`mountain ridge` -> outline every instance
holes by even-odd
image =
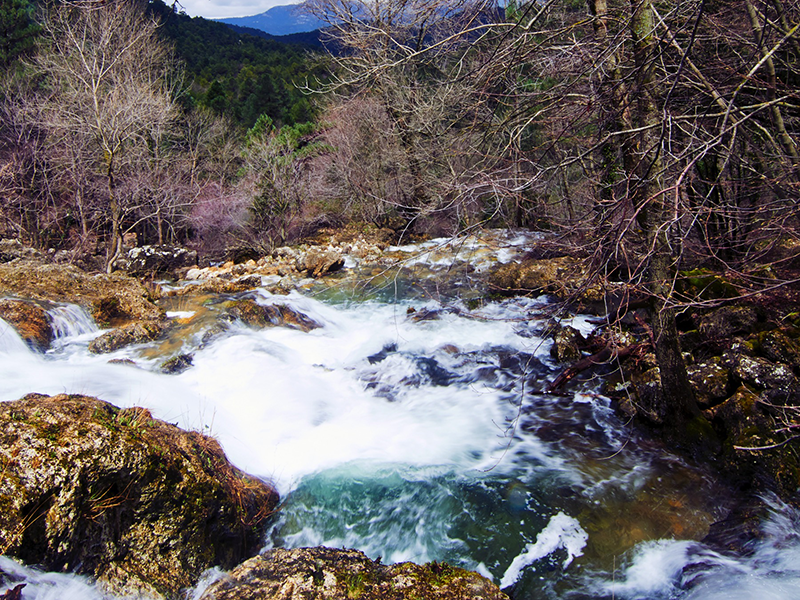
[[[303,12],[298,4],[277,6],[257,15],[242,17],[215,19],[219,22],[234,26],[260,30],[273,36],[282,36],[310,32],[323,27],[327,24],[316,18]]]

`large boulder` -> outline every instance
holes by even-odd
[[[44,351],[48,349],[54,337],[54,332],[45,310],[33,303],[14,299],[1,299],[0,304],[0,317],[15,329],[22,339],[35,350]]]
[[[215,439],[153,419],[148,411],[139,407],[122,410],[98,399],[76,395],[47,396],[32,394],[20,400],[0,403],[0,547],[6,554],[50,570],[71,571],[96,577],[112,594],[177,598],[183,588],[195,585],[203,571],[216,565],[228,570],[256,552],[263,542],[268,516],[275,510],[279,497],[271,486],[236,469],[228,461]]]
[[[201,596],[201,600],[348,600],[356,598],[360,600],[508,600],[495,584],[476,573],[437,562],[420,565],[408,563],[385,565],[371,560],[360,551],[319,548],[275,549],[248,560],[224,577],[211,585]]]

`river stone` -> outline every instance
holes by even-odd
[[[550,350],[551,357],[560,362],[577,360],[582,357],[581,348],[586,345],[586,341],[582,333],[573,327],[556,325],[556,330],[552,335],[553,344]]]
[[[0,303],[0,317],[13,327],[25,342],[34,349],[43,352],[48,349],[54,337],[52,327],[45,311],[40,307],[30,302],[11,299],[2,299]]]
[[[4,239],[0,241],[0,263],[5,263],[17,260],[45,260],[45,255],[39,251],[33,248],[27,247],[17,240],[13,239]]]
[[[0,546],[6,554],[51,571],[70,571],[96,577],[107,590],[121,595],[178,598],[181,589],[195,585],[203,571],[216,565],[228,570],[258,550],[263,540],[268,515],[275,510],[279,496],[269,485],[236,469],[228,461],[215,439],[151,418],[149,411],[140,407],[122,410],[96,398],[74,395],[47,396],[32,394],[20,400],[0,403],[0,538]]]
[[[319,548],[275,549],[250,559],[213,584],[203,594],[199,600],[352,600],[491,600],[508,599],[497,586],[479,574],[436,562],[420,565],[409,563],[386,565],[371,560],[360,551]]]
[[[158,338],[168,325],[168,322],[160,321],[149,321],[133,323],[109,331],[92,340],[89,344],[88,349],[91,353],[98,354],[109,353],[121,348],[134,344],[152,341]]]
[[[590,271],[586,261],[566,256],[547,259],[533,260],[528,259],[503,265],[493,270],[489,276],[489,284],[500,291],[514,293],[527,293],[532,292],[553,294],[563,299],[580,300],[591,303],[604,301],[606,289],[600,283],[590,279]]]
[[[261,305],[252,300],[246,299],[234,301],[227,310],[226,314],[252,327],[283,326],[298,329],[305,332],[321,327],[316,321],[286,305],[275,304],[271,305]]]

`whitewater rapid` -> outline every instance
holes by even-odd
[[[311,292],[274,295],[260,289],[246,295],[260,304],[285,304],[321,325],[309,333],[281,326],[255,330],[237,322],[212,340],[203,340],[207,326],[191,327],[215,304],[174,301],[167,310],[175,323],[169,343],[142,344],[101,356],[88,352],[89,341],[103,333],[80,308],[68,304],[50,309],[58,337],[46,354],[33,352],[12,329],[0,320],[0,401],[11,401],[29,393],[93,395],[122,407],[145,406],[156,417],[216,437],[235,466],[273,483],[285,500],[263,547],[321,545],[358,548],[385,562],[445,560],[481,572],[503,586],[515,585],[515,598],[735,599],[784,600],[800,597],[800,516],[777,502],[751,555],[743,559],[717,554],[696,541],[720,514],[713,483],[662,448],[643,444],[588,381],[573,394],[552,397],[540,393],[561,367],[552,361],[544,331],[553,318],[548,299],[508,299],[469,307],[454,297],[444,303],[420,296],[331,301]],[[39,572],[2,556],[0,570],[27,584],[23,598],[102,598],[87,578]],[[192,367],[175,376],[160,372],[161,362],[179,353],[192,354]],[[588,333],[592,326],[584,318],[570,318],[569,323]]]

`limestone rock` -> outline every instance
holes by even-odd
[[[441,563],[381,565],[357,550],[340,550],[320,547],[288,550],[276,549],[250,559],[210,586],[201,596],[201,600],[263,600],[279,598],[283,600],[400,600],[503,600],[508,598],[493,583],[476,573]]]
[[[124,257],[115,261],[114,267],[133,275],[170,274],[174,274],[176,270],[191,267],[197,265],[197,252],[181,247],[162,245],[146,245],[130,249]]]
[[[194,585],[203,571],[215,565],[228,570],[256,551],[262,542],[268,516],[275,508],[279,497],[269,485],[236,469],[228,461],[215,439],[153,419],[145,408],[120,409],[99,399],[76,395],[47,396],[32,394],[20,400],[0,403],[0,536],[0,543],[6,554],[53,571],[71,571],[96,577],[112,593],[178,598],[181,589]]]
[[[344,259],[341,253],[336,250],[319,247],[310,247],[298,261],[298,270],[307,270],[309,277],[318,277],[329,272],[333,272],[341,269],[344,265]]]
[[[2,299],[0,303],[0,317],[15,329],[20,336],[34,349],[42,352],[48,349],[54,337],[54,333],[46,312],[40,307],[30,302],[11,299]]]
[[[163,312],[153,301],[156,291],[147,288],[137,280],[120,273],[106,274],[89,274],[73,266],[66,265],[15,263],[0,264],[0,294],[56,302],[71,302],[82,306],[87,309],[101,326],[115,326],[138,320],[157,320],[163,318]]]

